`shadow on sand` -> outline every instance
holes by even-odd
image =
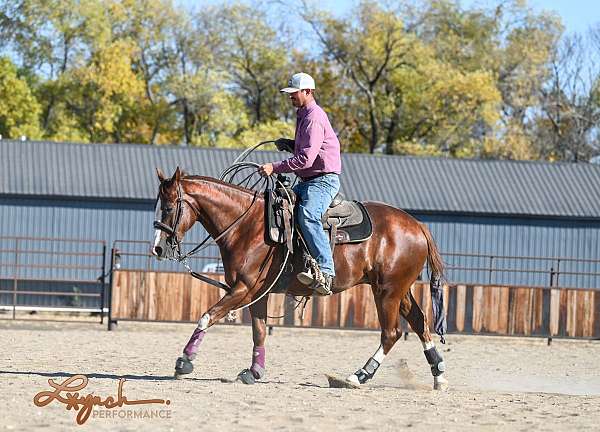
[[[48,372],[26,371],[12,371],[0,370],[0,375],[20,375],[25,376],[32,375],[52,378],[59,377],[63,377],[67,378],[76,375],[84,375],[89,378],[104,379],[119,379],[123,378],[128,380],[151,381],[175,381],[174,375],[145,375],[125,374],[119,375],[115,374],[95,373],[90,373],[80,374],[65,372]],[[186,380],[190,380],[204,382],[219,382],[223,380],[220,378],[186,378]]]
[[[180,381],[211,382],[232,383],[236,383],[236,379],[222,378],[207,378],[185,377],[177,379],[172,375],[143,375],[125,374],[121,375],[100,373],[88,373],[80,374],[65,372],[48,372],[26,371],[12,371],[0,370],[0,376],[5,375],[38,376],[52,378],[62,377],[67,378],[77,375],[84,375],[89,379],[93,378],[98,379],[113,379],[117,380],[123,378],[127,380],[150,381]],[[285,384],[285,383],[277,381],[257,381],[257,384]]]

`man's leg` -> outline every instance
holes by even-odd
[[[303,183],[298,189],[300,199],[297,214],[298,222],[306,241],[310,253],[317,262],[322,273],[327,275],[332,279],[335,275],[335,270],[329,242],[329,240],[322,227],[321,219],[339,189],[339,179],[335,176],[325,176],[315,180]],[[323,293],[328,293],[326,289]]]

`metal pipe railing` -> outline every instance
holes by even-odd
[[[104,286],[106,242],[101,240],[37,237],[11,236],[0,236],[0,281],[12,281],[12,289],[0,288],[0,295],[12,294],[11,299],[5,306],[12,306],[12,319],[17,319],[16,312],[23,298],[39,296],[53,298],[57,297],[98,299],[98,306],[94,310],[99,312],[103,321],[104,295]],[[97,292],[83,292],[65,291],[65,284],[84,284],[88,286],[98,286]],[[45,289],[36,290],[37,285],[46,283],[57,284],[55,290]],[[73,263],[73,258],[77,258],[77,263]],[[56,303],[57,308],[64,305]],[[6,269],[13,270],[6,273]],[[36,305],[25,305],[33,307]]]

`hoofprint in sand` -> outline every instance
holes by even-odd
[[[327,376],[344,377],[360,367],[379,345],[379,332],[274,328],[274,334],[267,338],[267,376],[252,387],[232,382],[240,370],[249,366],[252,352],[251,328],[247,326],[215,326],[208,332],[195,363],[196,369],[182,381],[173,379],[174,362],[195,324],[121,323],[117,331],[108,332],[98,324],[45,323],[0,320],[0,388],[2,396],[0,430],[114,430],[222,430],[275,429],[283,431],[312,430],[431,430],[436,427],[445,430],[592,430],[600,427],[600,341],[555,340],[549,347],[544,339],[495,337],[449,336],[447,345],[436,344],[445,358],[450,389],[443,392],[431,390],[431,372],[420,343],[414,335],[398,342],[379,369],[374,379],[358,389],[330,388]],[[75,374],[86,374],[89,381],[81,396],[91,393],[104,399],[109,396],[117,397],[119,378],[124,377],[122,393],[131,401],[153,399],[169,400],[169,405],[138,405],[106,410],[98,406],[82,427],[75,423],[76,412],[55,400],[46,406],[38,408],[32,401],[37,392],[52,390],[47,379],[60,383]],[[162,411],[162,417],[136,418],[116,415],[139,409]]]

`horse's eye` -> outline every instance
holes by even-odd
[[[173,208],[171,207],[164,207],[163,210],[163,212],[167,213],[171,213],[173,210]]]

